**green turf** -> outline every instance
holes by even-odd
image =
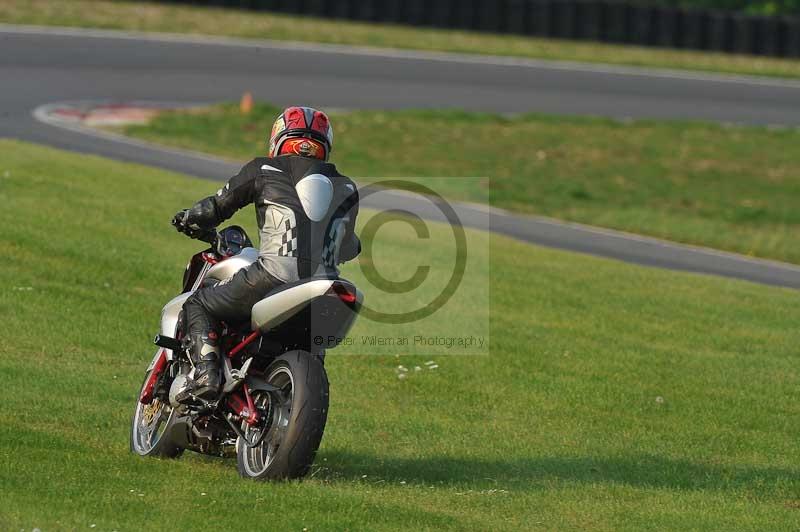
[[[423,179],[435,189],[453,198],[481,202],[488,198],[492,205],[525,213],[541,214],[572,221],[613,228],[763,257],[800,263],[800,150],[800,131],[745,127],[729,127],[700,123],[643,121],[630,123],[591,118],[562,118],[528,115],[515,118],[454,111],[360,111],[356,113],[332,113],[337,138],[333,159],[344,171],[361,180],[369,176],[473,176],[460,179]],[[258,104],[250,115],[242,116],[235,105],[221,105],[206,111],[178,112],[162,115],[149,125],[128,127],[126,132],[135,137],[227,156],[242,162],[264,151],[265,140],[278,109]]]
[[[800,60],[671,49],[665,49],[507,35],[425,28],[324,19],[229,8],[219,8],[113,0],[1,0],[0,5],[0,23],[50,25],[146,31],[230,36],[243,38],[317,42],[323,43],[496,55],[540,59],[695,70],[728,73],[796,78],[800,77]]]
[[[471,231],[472,253],[492,257],[492,347],[490,356],[438,356],[439,370],[416,372],[403,381],[396,378],[396,366],[422,364],[424,357],[330,356],[331,404],[329,422],[312,479],[301,482],[259,484],[238,479],[233,462],[189,454],[177,461],[141,459],[127,452],[128,423],[162,303],[175,293],[185,260],[198,244],[176,234],[167,223],[175,210],[216,189],[217,184],[144,168],[10,141],[0,141],[0,250],[4,258],[0,313],[4,332],[0,348],[0,529],[192,530],[205,529],[343,530],[438,529],[471,530],[796,530],[800,500],[800,465],[797,389],[798,304],[796,292],[728,280],[660,271],[543,249]],[[398,274],[426,250],[424,242],[407,237],[399,223],[380,236],[403,244],[376,248]],[[467,325],[472,309],[454,305],[438,319]],[[372,302],[381,302],[382,295],[362,284]],[[357,333],[370,333],[374,325],[361,321]],[[346,274],[359,279],[359,265],[351,265]],[[252,211],[238,218],[252,228]]]

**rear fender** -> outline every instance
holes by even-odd
[[[249,374],[246,378],[245,382],[251,392],[258,390],[268,392],[274,392],[279,390],[277,387],[268,383],[263,379]]]
[[[320,279],[306,282],[270,295],[253,306],[251,317],[251,325],[254,330],[266,331],[280,324],[304,307],[315,298],[325,295],[332,286],[334,281],[330,279]]]

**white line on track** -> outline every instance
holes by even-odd
[[[421,51],[387,48],[310,43],[293,41],[251,40],[231,37],[111,30],[87,29],[68,27],[0,24],[0,33],[13,34],[49,35],[68,37],[129,40],[186,44],[205,46],[225,46],[294,51],[412,60],[486,65],[491,66],[531,68],[628,76],[645,77],[719,83],[725,83],[800,89],[800,80],[794,80],[754,76],[705,73],[681,70],[597,64],[567,61],[545,60],[489,55]]]
[[[38,106],[31,113],[36,120],[42,123],[74,132],[102,139],[174,155],[193,158],[215,163],[236,164],[235,161],[227,160],[192,150],[168,147],[136,139],[120,134],[91,127],[76,123],[72,123],[56,118],[52,114],[54,110],[65,107],[93,103],[86,101],[70,101],[68,102],[57,102]],[[111,103],[107,101],[93,102],[100,105]],[[161,105],[166,108],[171,106],[163,101]],[[186,104],[173,106],[187,108]],[[152,106],[154,102],[141,102]],[[137,101],[126,102],[135,105]]]

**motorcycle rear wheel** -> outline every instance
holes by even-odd
[[[242,437],[238,437],[236,446],[238,471],[242,477],[263,481],[301,478],[309,472],[322,438],[326,422],[329,403],[329,386],[325,369],[318,358],[304,351],[291,351],[277,358],[265,371],[266,381],[280,390],[276,392],[252,390],[254,402],[266,421],[252,427],[243,422],[242,429],[250,442],[258,441],[261,431],[267,431],[260,443],[254,447],[249,447]]]

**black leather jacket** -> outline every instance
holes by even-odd
[[[251,203],[255,204],[260,237],[260,261],[269,272],[286,283],[320,273],[338,274],[337,265],[356,257],[360,251],[360,242],[354,231],[358,207],[358,192],[353,181],[337,171],[335,165],[315,159],[298,156],[280,156],[275,158],[259,157],[249,162],[214,195],[199,201],[188,211],[186,223],[204,228],[212,228],[229,218],[239,209]]]

